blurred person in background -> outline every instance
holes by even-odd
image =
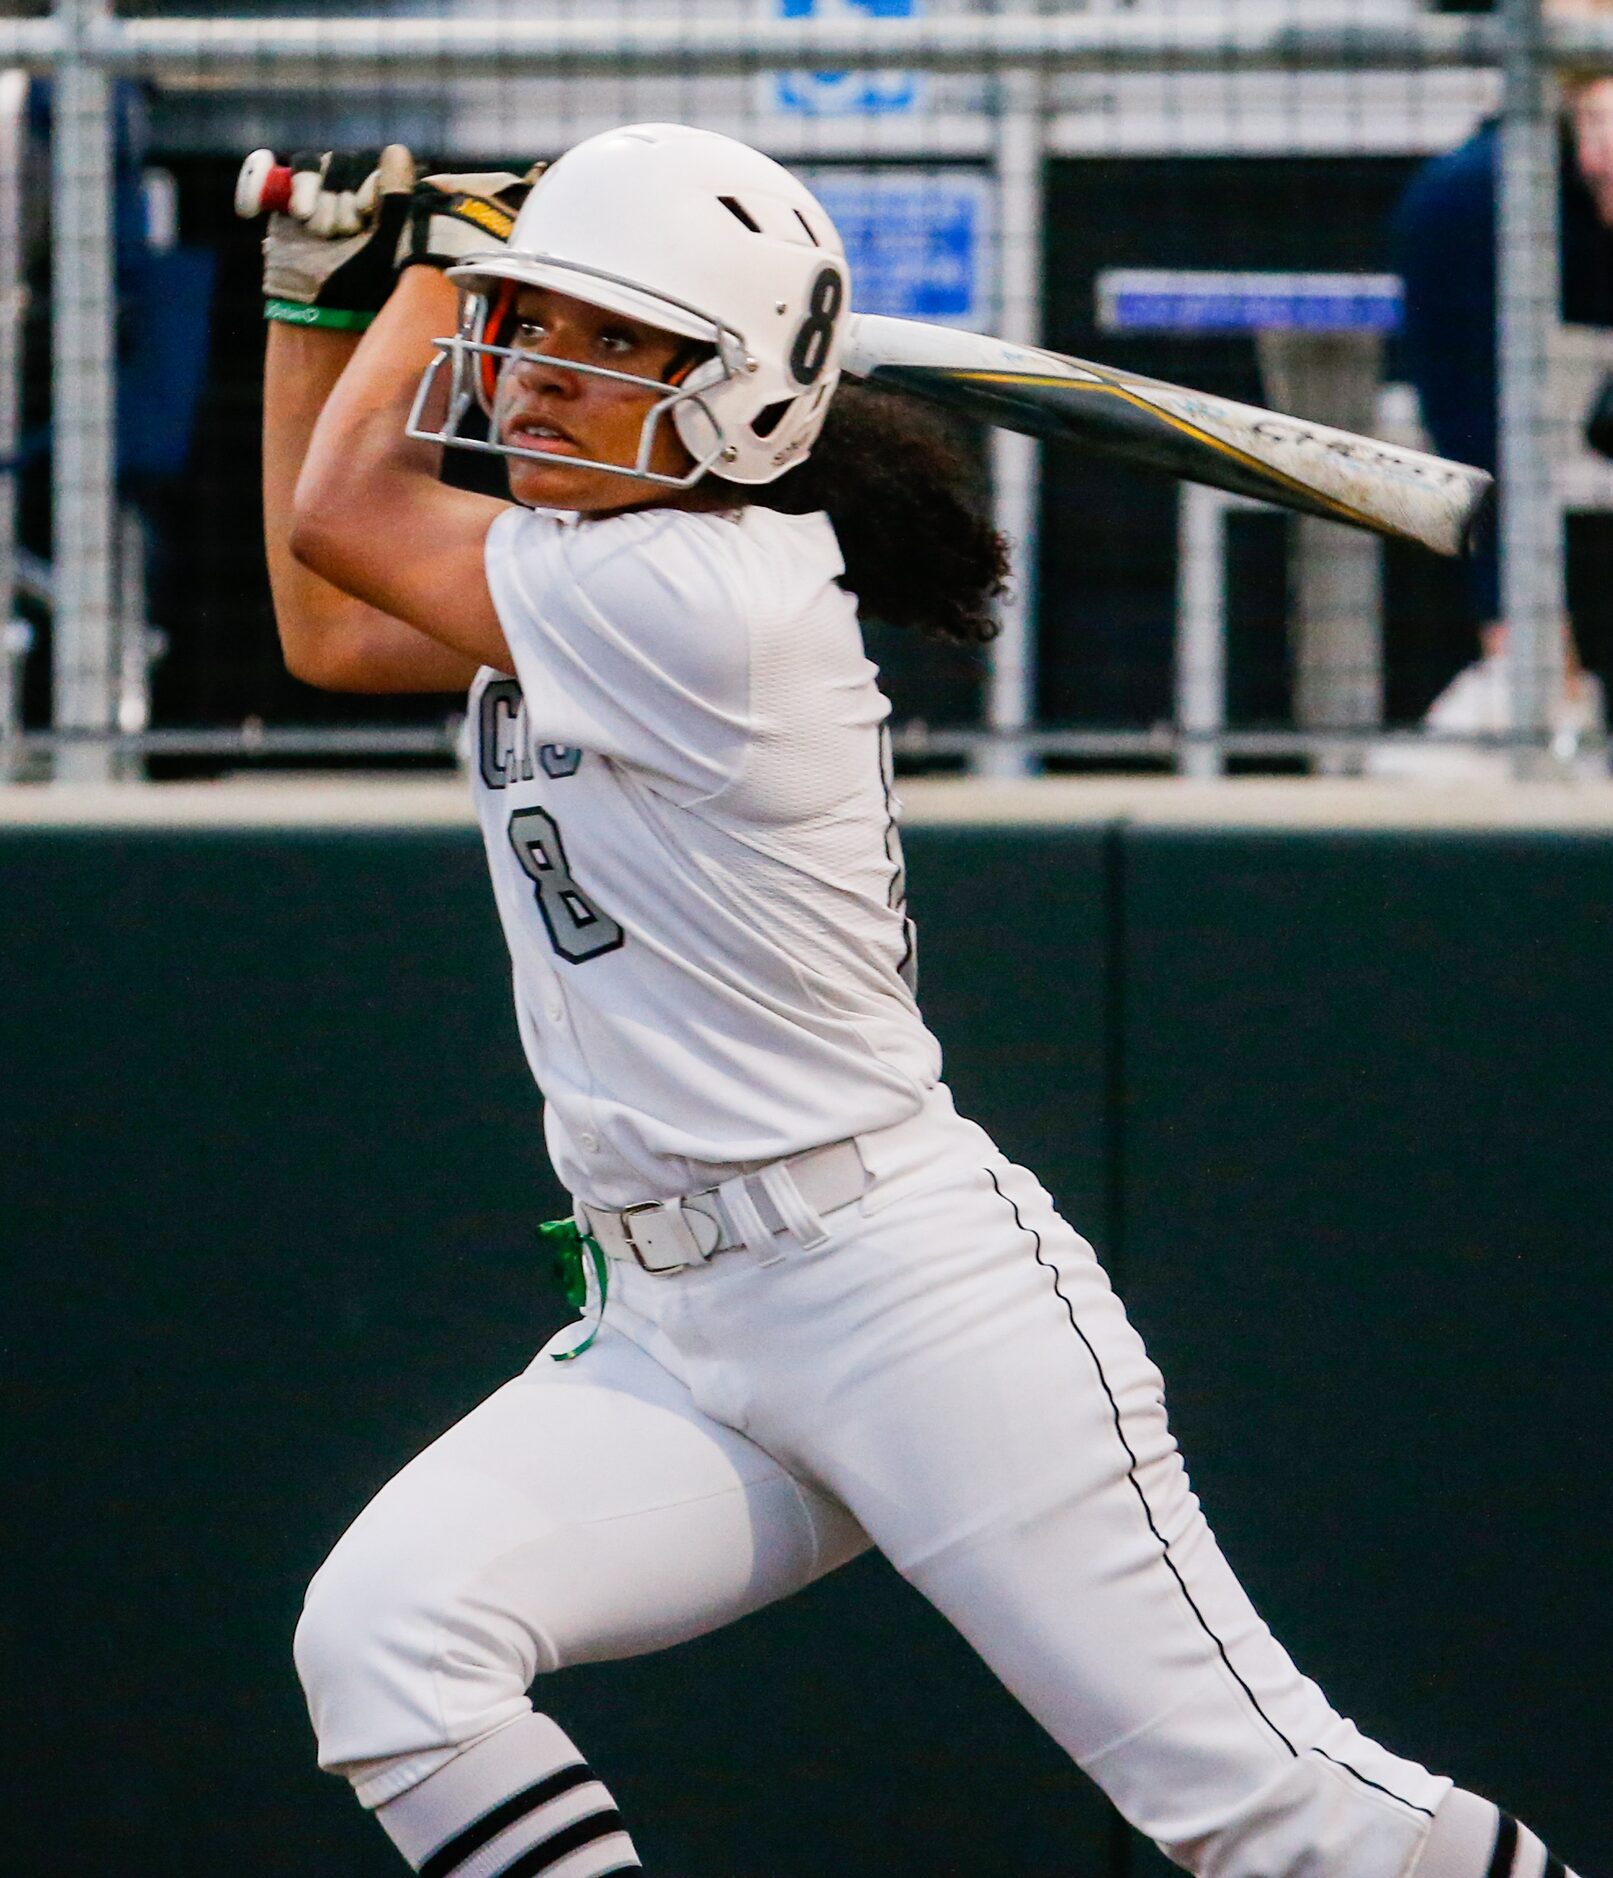
[[[1437,452],[1497,472],[1499,463],[1498,303],[1496,249],[1501,147],[1501,120],[1491,117],[1456,149],[1425,164],[1413,178],[1394,214],[1392,233],[1394,263],[1406,286],[1401,369],[1418,392],[1423,423]],[[1609,328],[1609,357],[1613,361],[1613,72],[1582,69],[1564,74],[1560,206],[1561,319],[1570,325]],[[1423,721],[1441,736],[1500,734],[1512,729],[1497,534],[1491,525],[1477,547],[1471,565],[1470,595],[1482,658],[1458,674],[1436,700]],[[1586,740],[1598,740],[1606,724],[1601,681],[1584,668],[1570,632],[1563,690],[1552,711],[1552,726],[1559,755],[1571,755]],[[1507,775],[1506,752],[1400,750],[1374,752],[1373,772],[1465,781]],[[1550,18],[1613,17],[1613,0],[1544,0]],[[1585,760],[1597,772],[1607,767],[1599,754]]]

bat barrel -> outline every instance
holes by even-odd
[[[847,373],[998,426],[1080,447],[1096,454],[1419,544],[1448,557],[1467,551],[1493,481],[1480,469],[1386,442],[1048,351],[943,327],[880,316],[852,316],[843,361]]]

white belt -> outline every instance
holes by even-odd
[[[808,1248],[825,1238],[819,1218],[863,1196],[870,1178],[854,1137],[777,1161],[715,1187],[692,1194],[610,1210],[577,1202],[576,1223],[592,1235],[608,1258],[635,1262],[648,1273],[665,1274],[681,1270],[752,1241],[757,1223],[770,1235],[790,1231]]]

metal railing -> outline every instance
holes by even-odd
[[[1557,311],[1555,70],[1567,64],[1613,63],[1613,20],[1542,21],[1540,0],[1506,0],[1496,16],[1427,16],[1387,23],[1259,23],[1202,14],[964,13],[915,18],[702,16],[616,20],[517,14],[320,18],[117,18],[108,0],[54,0],[49,17],[0,20],[0,62],[53,80],[54,682],[57,775],[113,774],[117,751],[216,746],[222,733],[128,732],[127,672],[120,674],[112,216],[113,79],[125,76],[248,93],[301,84],[404,84],[426,71],[433,85],[490,73],[519,78],[677,73],[707,75],[841,68],[992,76],[992,168],[1004,241],[1000,323],[1011,337],[1034,341],[1044,298],[1039,234],[1048,143],[1048,81],[1065,73],[1417,71],[1453,66],[1495,69],[1503,78],[1503,145],[1498,230],[1504,584],[1519,771],[1549,763],[1549,705],[1562,671],[1563,527],[1550,458],[1544,364]],[[1013,771],[1048,749],[1154,754],[1160,734],[1035,732],[1036,595],[1029,580],[1006,610],[988,692],[986,736],[962,733],[952,742],[982,768]],[[1033,565],[1039,451],[1026,440],[1002,435],[993,444],[999,522]],[[1194,699],[1168,743],[1188,769],[1201,769],[1205,700]],[[1218,750],[1291,748],[1304,734],[1222,735]],[[6,320],[0,316],[0,441],[7,412]],[[7,508],[0,502],[0,577],[7,575]],[[8,580],[0,579],[0,620],[9,615]],[[375,747],[374,739],[355,733],[350,748]]]
[[[1016,68],[1041,72],[1191,70],[1424,69],[1433,65],[1501,65],[1522,42],[1539,62],[1582,63],[1613,55],[1613,22],[1556,20],[1538,39],[1520,30],[1511,0],[1506,16],[1436,15],[1400,22],[1241,23],[1209,12],[1150,15],[1013,12],[910,18],[836,16],[777,19],[712,15],[621,21],[560,17],[535,9],[526,14],[418,17],[137,18],[85,17],[74,0],[57,0],[51,19],[0,19],[0,61],[42,71],[82,63],[160,81],[205,74],[209,81],[261,84],[268,75],[362,80],[381,71],[417,70],[428,62],[435,76],[473,74],[480,68],[532,77],[676,71],[706,75],[797,68],[904,69],[977,73]]]
[[[22,724],[21,674],[31,638],[27,625],[15,615],[14,601],[21,584],[18,532],[18,494],[22,440],[21,380],[26,293],[22,246],[23,170],[26,142],[27,81],[23,72],[0,70],[0,781],[9,776]]]

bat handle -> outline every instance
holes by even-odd
[[[243,162],[235,185],[234,206],[236,215],[243,219],[252,219],[263,213],[284,213],[290,209],[293,172],[289,166],[278,163],[272,151],[266,148],[253,151]]]

